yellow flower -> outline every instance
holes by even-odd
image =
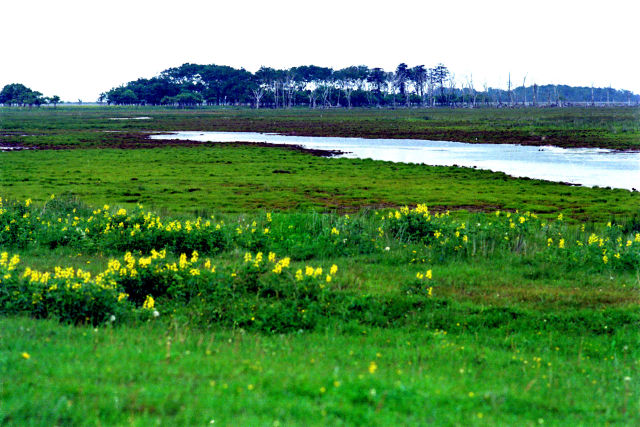
[[[276,256],[277,255],[273,252],[269,252],[268,257],[269,262],[275,262]]]
[[[180,269],[184,269],[187,265],[187,261],[186,254],[182,253],[179,258],[179,267]]]
[[[565,248],[565,241],[564,239],[560,239],[559,244],[559,248]]]
[[[154,307],[155,302],[152,296],[148,294],[143,304],[143,309],[153,309]]]
[[[295,277],[297,281],[299,281],[303,280],[303,274],[301,269],[298,269],[295,274]]]
[[[326,277],[326,281],[327,283],[331,282],[332,278],[331,275],[327,275]]]
[[[426,276],[427,279],[432,279],[432,271],[431,269],[427,271],[425,276]]]
[[[336,274],[338,270],[338,266],[334,264],[330,267],[330,269],[329,273],[332,275],[334,275]]]
[[[31,357],[29,353],[25,352],[24,352],[20,354],[23,359],[30,359]]]
[[[334,226],[331,231],[331,234],[334,235],[339,235],[339,230],[337,230]]]
[[[370,374],[374,374],[377,371],[378,367],[374,360],[369,364],[368,370]]]

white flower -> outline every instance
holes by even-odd
[[[109,322],[114,322],[116,319],[115,315],[111,315],[109,319]]]
[[[152,314],[153,314],[153,317],[159,317],[160,313],[156,310],[154,310]]]
[[[384,248],[385,251],[389,251],[390,250],[390,246],[389,248],[388,246]]]

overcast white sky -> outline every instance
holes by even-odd
[[[485,83],[494,87],[505,87],[509,71],[518,86],[527,73],[527,83],[609,86],[640,92],[640,0],[577,1],[569,0],[502,0],[376,1],[344,0],[304,1],[300,0],[224,1],[185,0],[177,1],[149,0],[105,1],[75,0],[0,0],[1,33],[0,40],[0,87],[17,81],[48,96],[58,94],[65,101],[95,101],[99,93],[139,77],[151,77],[166,69],[186,62],[227,65],[254,71],[263,65],[280,68],[312,64],[337,68],[360,64],[392,70],[400,63],[433,66],[442,61],[462,81],[472,74],[477,89]]]

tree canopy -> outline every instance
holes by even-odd
[[[486,88],[482,91],[475,90],[472,77],[464,83],[457,82],[454,75],[443,63],[430,68],[423,65],[410,66],[405,63],[399,64],[393,72],[387,72],[380,67],[370,68],[364,65],[346,67],[338,70],[314,65],[305,65],[284,69],[262,67],[254,73],[224,65],[186,63],[180,66],[167,69],[151,79],[141,78],[105,92],[99,98],[110,104],[123,105],[172,105],[180,107],[192,107],[200,105],[240,105],[260,107],[283,108],[296,106],[321,107],[411,106],[472,106],[487,104],[498,106],[529,105],[560,105],[568,103],[639,103],[640,96],[624,91],[607,88],[594,88],[553,85],[518,87],[507,90]]]
[[[9,106],[15,105],[20,106],[38,106],[47,102],[46,100],[40,92],[31,89],[20,83],[13,83],[5,86],[0,93],[0,103]]]

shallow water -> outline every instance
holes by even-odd
[[[18,146],[0,146],[0,151],[15,151],[26,150],[30,148]]]
[[[140,117],[123,117],[109,118],[109,120],[150,120],[153,118],[146,116],[142,116]]]
[[[280,144],[300,145],[306,148],[329,150],[339,150],[346,153],[335,157],[365,158],[395,162],[450,166],[455,165],[503,172],[515,177],[524,177],[589,186],[596,186],[629,189],[640,189],[640,152],[624,152],[593,148],[562,148],[549,146],[539,147],[508,144],[473,144],[457,142],[402,139],[373,139],[355,138],[290,136],[249,132],[177,132],[169,135],[152,135],[154,139],[179,139],[199,141],[226,142],[262,142]]]

